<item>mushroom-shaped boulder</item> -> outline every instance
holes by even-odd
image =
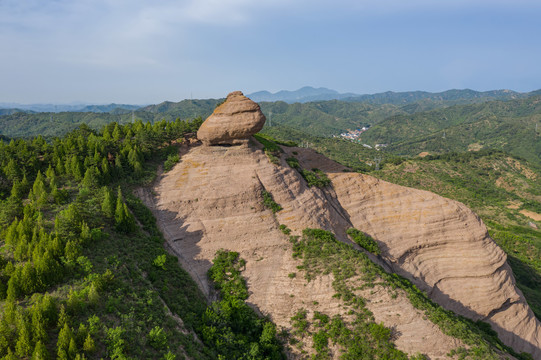
[[[229,94],[224,102],[215,109],[212,115],[207,118],[203,123],[197,133],[197,138],[202,141],[205,145],[232,144],[237,143],[241,140],[248,138],[262,129],[266,119],[258,104],[248,98],[240,91],[236,91]]]

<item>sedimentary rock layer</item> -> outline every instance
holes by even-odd
[[[346,242],[345,231],[351,224],[346,213],[340,207],[332,191],[326,192],[316,188],[309,188],[296,170],[291,169],[283,160],[280,166],[273,165],[256,144],[238,146],[198,146],[190,148],[173,169],[162,177],[154,189],[155,197],[148,191],[144,199],[152,208],[167,239],[184,266],[198,282],[207,295],[212,298],[206,274],[218,249],[226,249],[239,252],[248,263],[244,272],[250,292],[248,302],[270,317],[280,327],[291,328],[290,319],[300,307],[310,311],[323,311],[331,316],[343,312],[341,301],[333,298],[332,275],[323,276],[307,284],[301,275],[292,279],[287,275],[297,271],[298,260],[293,259],[288,238],[279,230],[279,224],[285,224],[298,233],[306,227],[323,228],[337,233],[339,238]],[[431,359],[445,359],[450,350],[464,344],[446,335],[424,317],[422,313],[413,308],[403,293],[391,300],[386,290],[366,292],[367,306],[375,314],[376,320],[396,329],[399,335],[396,343],[399,348],[411,354],[419,352],[429,355]],[[283,208],[275,215],[262,205],[262,190],[268,191]]]
[[[482,320],[490,323],[504,343],[518,351],[530,352],[536,359],[541,358],[541,326],[528,306],[523,295],[517,287],[504,253],[489,236],[483,223],[471,210],[461,203],[441,197],[432,193],[396,185],[362,174],[343,172],[339,165],[309,150],[295,149],[299,154],[301,164],[307,168],[318,167],[326,172],[331,179],[338,202],[347,213],[352,224],[377,240],[393,270],[407,277],[430,295],[432,299],[444,307],[475,320]]]

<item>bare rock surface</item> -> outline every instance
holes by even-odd
[[[332,275],[321,276],[308,283],[300,276],[290,279],[289,274],[298,271],[299,262],[292,257],[291,244],[279,228],[279,224],[285,224],[298,234],[306,227],[322,228],[335,232],[341,241],[347,241],[345,231],[351,224],[335,198],[336,194],[308,187],[297,171],[292,169],[282,160],[281,167],[270,163],[258,144],[245,144],[234,146],[197,146],[187,149],[176,166],[160,178],[153,189],[138,194],[153,211],[169,245],[209,298],[213,298],[206,275],[217,250],[226,249],[238,252],[247,262],[243,275],[246,279],[250,294],[247,301],[281,327],[291,329],[290,319],[301,308],[308,310],[310,319],[313,311],[321,311],[330,315],[339,314],[345,316],[341,301],[333,297]],[[377,321],[398,329],[397,347],[410,354],[423,353],[431,359],[448,359],[446,353],[465,344],[444,334],[411,305],[403,292],[392,300],[384,288],[377,288],[366,294],[368,308],[374,312]],[[262,205],[262,189],[270,192],[283,209],[274,215]],[[299,354],[292,352],[289,357],[296,358]],[[340,353],[334,352],[332,358],[338,358]]]
[[[516,286],[512,272],[506,261],[506,255],[491,239],[484,224],[471,210],[461,203],[441,197],[432,193],[396,185],[362,174],[343,172],[344,167],[310,150],[302,149],[287,149],[299,153],[298,157],[302,166],[306,168],[316,167],[326,172],[331,180],[339,204],[347,213],[352,224],[377,240],[393,270],[411,280],[420,288],[426,291],[432,299],[444,307],[475,320],[482,320],[490,323],[504,343],[519,352],[528,352],[536,359],[541,359],[541,325],[528,306],[522,293]]]
[[[224,102],[215,109],[213,113],[204,121],[197,133],[197,138],[202,141],[205,145],[228,144],[233,144],[248,138],[262,129],[266,119],[260,109],[259,105],[243,95],[241,91],[236,91],[229,94]]]

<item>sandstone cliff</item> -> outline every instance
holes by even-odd
[[[340,206],[346,210],[353,225],[367,233],[377,240],[394,271],[408,278],[430,295],[433,300],[448,309],[475,320],[482,320],[490,323],[504,343],[520,352],[524,351],[532,354],[536,359],[541,357],[541,325],[527,304],[523,295],[517,287],[504,253],[489,237],[486,228],[479,218],[464,205],[429,192],[398,186],[366,175],[343,172],[339,165],[310,150],[296,149],[300,154],[300,162],[305,168],[319,167],[331,178]]]
[[[343,312],[340,301],[333,298],[332,277],[326,276],[306,284],[305,279],[287,277],[300,264],[292,257],[291,246],[278,224],[286,224],[292,229],[299,231],[307,227],[320,228],[335,231],[345,240],[345,230],[352,225],[331,195],[316,188],[309,188],[297,172],[283,162],[281,166],[272,165],[258,145],[225,146],[193,146],[186,150],[177,166],[162,177],[154,188],[155,196],[148,192],[142,197],[153,210],[168,242],[185,267],[198,282],[205,293],[212,298],[206,274],[217,250],[222,248],[239,252],[248,263],[244,272],[251,295],[248,300],[280,327],[291,328],[290,319],[300,307],[312,311],[323,311],[331,315]],[[362,294],[368,301],[368,307],[375,315],[376,321],[394,328],[400,336],[395,342],[399,348],[411,354],[424,353],[432,359],[447,359],[446,353],[464,344],[442,333],[439,328],[423,317],[422,312],[413,307],[403,293],[391,298],[385,289],[376,290]],[[264,188],[269,191],[283,208],[275,215],[262,205],[261,192]]]
[[[427,192],[398,186],[361,174],[344,172],[345,168],[310,150],[295,148],[284,149],[290,157],[294,151],[303,169],[320,168],[332,181],[332,187],[321,189],[309,187],[297,171],[289,167],[282,158],[279,165],[272,164],[256,141],[244,140],[263,126],[264,120],[258,106],[239,92],[234,92],[203,124],[197,135],[205,145],[184,145],[180,161],[171,171],[160,178],[153,190],[141,194],[156,216],[170,247],[209,298],[213,297],[206,274],[217,250],[226,249],[238,252],[248,262],[244,274],[251,294],[248,301],[282,327],[291,328],[290,318],[301,306],[313,312],[323,310],[330,315],[343,312],[339,301],[335,300],[331,274],[323,276],[307,284],[303,279],[289,277],[299,264],[292,256],[291,247],[278,225],[285,224],[297,234],[308,227],[332,231],[340,241],[349,242],[345,232],[350,227],[355,227],[371,235],[380,245],[384,255],[377,260],[383,266],[408,278],[439,304],[464,316],[489,322],[505,343],[516,350],[529,352],[536,358],[541,358],[541,326],[517,288],[505,255],[488,236],[486,228],[475,214],[462,204]],[[397,330],[396,346],[411,354],[422,352],[432,359],[447,358],[448,351],[465,344],[444,334],[411,305],[402,292],[391,298],[388,292],[377,287],[362,294],[377,321]],[[274,214],[262,205],[262,191],[268,191],[284,209]],[[206,146],[223,143],[228,146]]]
[[[239,252],[247,261],[246,276],[251,295],[248,300],[280,326],[290,327],[289,319],[300,307],[340,314],[340,305],[333,297],[332,280],[329,276],[307,284],[302,280],[287,277],[298,265],[291,256],[290,246],[278,226],[284,224],[298,232],[307,227],[322,228],[332,231],[346,242],[345,230],[352,225],[370,234],[379,242],[392,269],[409,278],[430,294],[435,301],[461,314],[490,322],[505,342],[517,350],[530,352],[538,356],[539,325],[516,288],[504,254],[488,237],[484,226],[476,216],[463,205],[430,193],[390,184],[365,175],[343,172],[341,166],[305,149],[285,149],[298,152],[298,157],[305,168],[318,167],[327,172],[334,186],[324,191],[308,187],[302,178],[283,161],[279,167],[271,163],[256,144],[239,146],[193,146],[185,148],[179,164],[160,179],[155,188],[156,198],[147,193],[146,201],[153,209],[170,245],[206,293],[211,296],[206,273],[217,250],[223,248]],[[433,359],[444,358],[450,349],[460,346],[460,342],[445,335],[411,306],[404,295],[392,300],[382,291],[365,294],[377,320],[397,329],[401,335],[396,341],[398,347],[412,354],[421,351]],[[263,189],[272,193],[275,199],[283,208],[275,216],[261,204],[261,193]]]

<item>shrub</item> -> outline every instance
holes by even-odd
[[[165,270],[166,256],[166,254],[161,254],[163,255],[159,255],[154,259],[153,264],[155,266],[164,270]]]
[[[331,181],[323,171],[314,168],[312,171],[308,170],[301,170],[301,174],[303,177],[307,182],[309,187],[315,186],[321,188],[325,187],[331,184]]]
[[[297,159],[294,157],[290,157],[286,158],[286,160],[287,164],[292,168],[297,169],[295,170],[300,170],[300,165],[298,159]]]
[[[150,330],[148,337],[148,341],[150,345],[154,348],[158,350],[165,348],[167,345],[167,336],[165,332],[162,327],[156,326],[154,328]]]
[[[286,235],[289,235],[291,233],[291,229],[289,229],[286,225],[282,224],[279,227],[282,232]]]
[[[265,207],[269,208],[273,213],[275,213],[283,209],[282,208],[282,207],[273,200],[272,195],[268,192],[264,190],[262,190],[263,203]]]
[[[268,137],[261,134],[255,134],[254,138],[263,145],[263,150],[271,162],[276,165],[279,165],[280,161],[279,157],[282,150],[272,139]]]
[[[368,235],[354,228],[347,229],[347,233],[353,240],[353,241],[363,248],[372,253],[376,255],[380,255],[381,251],[376,241],[375,241]]]
[[[180,158],[178,154],[172,154],[168,156],[167,159],[164,163],[164,171],[167,172],[171,170],[175,164],[179,162]]]

